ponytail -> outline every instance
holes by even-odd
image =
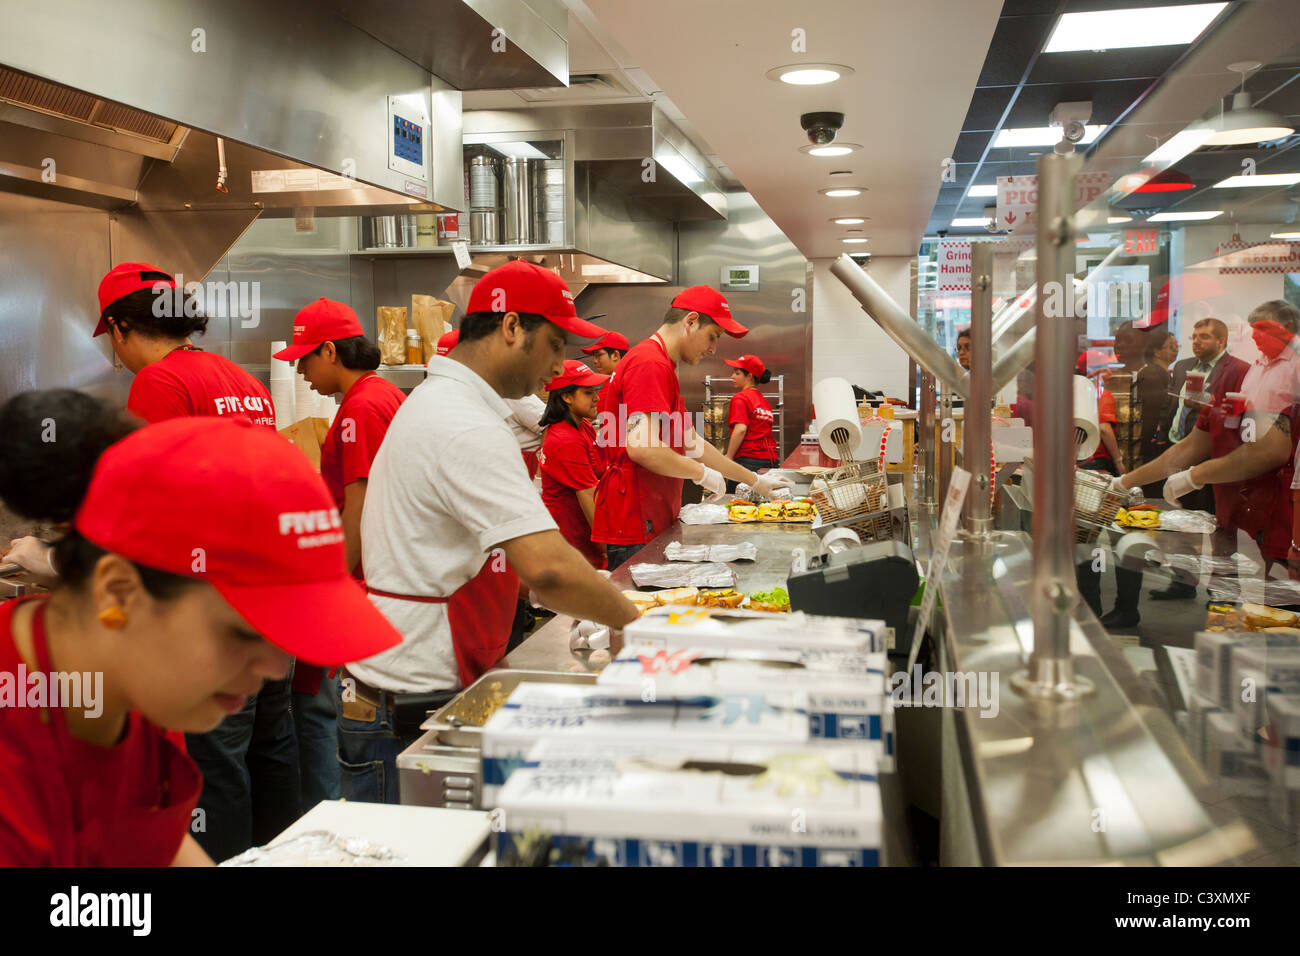
[[[765,369],[762,375],[756,379],[756,383],[760,385],[768,384],[771,380],[772,374],[770,369]]]

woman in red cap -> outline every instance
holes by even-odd
[[[771,381],[771,373],[756,355],[743,355],[737,360],[724,360],[727,365],[732,367],[731,380],[737,391],[730,401],[728,421],[732,428],[727,457],[756,473],[761,469],[775,468],[779,464],[777,447],[773,434],[774,417],[770,404],[756,387]]]
[[[547,429],[539,457],[543,500],[565,539],[597,569],[605,568],[604,548],[590,540],[595,508],[595,487],[605,467],[592,422],[597,414],[598,389],[610,379],[608,375],[595,373],[580,361],[567,360],[562,373],[547,383],[549,399],[540,423]]]
[[[361,546],[361,521],[371,465],[393,417],[405,397],[401,390],[375,373],[382,359],[378,347],[365,337],[359,318],[347,304],[322,297],[299,311],[294,320],[292,343],[273,357],[297,363],[298,371],[316,392],[325,396],[343,392],[343,399],[321,447],[320,472],[341,515],[347,566],[360,583],[364,580]],[[302,812],[324,800],[339,799],[340,787],[337,751],[338,682],[335,672],[299,661],[292,677],[293,717],[298,745]]]
[[[54,549],[62,584],[52,593],[0,604],[0,674],[18,675],[25,686],[0,685],[0,859],[2,864],[155,866],[211,863],[192,835],[207,822],[194,812],[202,780],[194,764],[164,730],[206,733],[244,705],[266,680],[285,677],[293,656],[327,665],[373,655],[401,640],[346,573],[339,517],[322,482],[299,452],[268,429],[216,418],[182,418],[135,430],[117,414],[75,390],[22,393],[0,408],[0,498],[25,517],[72,522]],[[42,440],[53,422],[58,441]]]

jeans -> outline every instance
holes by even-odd
[[[644,544],[629,545],[615,544],[606,544],[607,568],[612,572],[620,566],[634,557],[638,552],[644,548]]]
[[[770,460],[739,456],[734,459],[736,463],[754,472],[778,467],[779,463],[775,458]],[[736,487],[738,482],[727,480],[726,485],[726,489],[728,493],[734,493]]]
[[[293,714],[298,744],[301,788],[300,812],[305,813],[321,801],[338,799],[340,795],[340,775],[338,755],[338,678],[322,675],[318,692],[314,694],[295,692],[293,696]]]
[[[291,676],[281,680],[266,682],[238,713],[228,716],[215,730],[201,735],[186,734],[186,748],[203,775],[203,787],[197,807],[203,811],[192,827],[194,837],[214,861],[221,862],[253,846],[264,845],[294,822],[300,816],[299,757],[290,708]]]
[[[364,802],[394,804],[400,803],[400,789],[396,758],[423,734],[418,730],[405,734],[396,732],[393,713],[384,699],[374,706],[360,698],[350,702],[343,699],[343,687],[339,691],[338,742],[338,760],[340,771],[340,794],[343,799]]]

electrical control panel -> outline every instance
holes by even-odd
[[[388,166],[392,170],[425,182],[429,179],[427,162],[430,128],[427,110],[422,105],[412,102],[412,98],[389,96],[388,101]]]

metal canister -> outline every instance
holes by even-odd
[[[372,240],[372,247],[377,248],[394,248],[398,246],[399,241],[398,237],[399,233],[396,216],[383,216],[371,218]]]
[[[502,171],[503,215],[503,240],[505,244],[529,244],[532,240],[532,194],[530,184],[529,160],[518,157],[506,157],[503,162]]]
[[[564,160],[550,159],[535,162],[534,184],[536,219],[533,241],[550,244],[562,244],[565,240],[564,231],[565,225]]]
[[[485,156],[476,156],[471,159],[469,171],[469,215],[470,241],[476,244],[496,244],[499,240],[500,203],[495,159]]]

